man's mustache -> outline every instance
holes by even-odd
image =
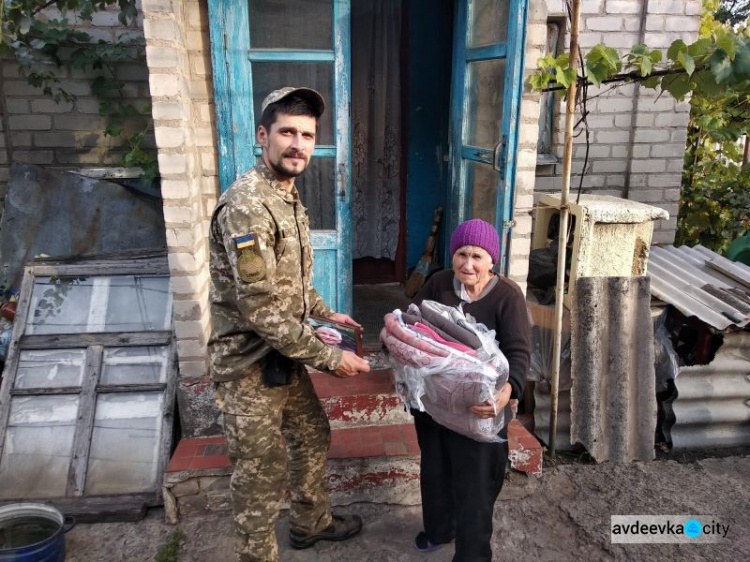
[[[295,150],[289,150],[283,154],[284,157],[301,158],[305,158],[305,156],[303,152],[299,152]]]

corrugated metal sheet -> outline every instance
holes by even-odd
[[[694,316],[718,330],[725,330],[734,326],[743,327],[750,323],[750,267],[740,263],[732,262],[702,246],[698,245],[692,248],[668,246],[664,247],[652,246],[650,253],[647,273],[651,280],[651,291],[654,296],[674,306],[687,317]]]
[[[724,335],[724,341],[711,364],[682,367],[675,381],[678,396],[671,405],[674,419],[665,421],[665,434],[675,449],[710,447],[750,446],[750,332],[743,331]]]
[[[654,440],[657,414],[655,387],[653,327],[650,311],[650,290],[648,277],[631,278],[623,277],[591,278],[578,279],[572,313],[571,347],[573,382],[571,398],[571,442],[580,442],[597,461],[613,461],[650,460],[654,458]]]

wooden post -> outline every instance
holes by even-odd
[[[553,351],[553,365],[551,385],[550,422],[549,444],[551,457],[555,458],[558,405],[561,349],[566,260],[566,251],[568,235],[569,211],[568,201],[570,186],[573,143],[573,133],[575,117],[579,49],[578,44],[581,0],[572,0],[570,51],[570,64],[576,78],[571,85],[567,95],[563,161],[562,188],[560,206],[559,243],[557,269],[555,308],[555,325]]]

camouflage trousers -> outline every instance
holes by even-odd
[[[303,366],[294,364],[298,372],[289,385],[270,388],[262,383],[260,369],[255,365],[248,370],[243,378],[235,381],[216,383],[217,402],[224,415],[224,427],[229,455],[234,468],[231,480],[231,496],[236,529],[239,535],[238,559],[243,562],[278,562],[279,554],[275,531],[275,525],[287,485],[290,491],[290,530],[305,535],[316,534],[331,524],[330,499],[324,483],[327,454],[330,443],[330,429],[328,420],[313,387],[309,374]]]

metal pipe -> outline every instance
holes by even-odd
[[[549,438],[550,456],[555,457],[561,351],[565,279],[566,253],[568,235],[569,209],[568,201],[570,186],[576,99],[578,67],[578,46],[581,0],[572,0],[570,48],[570,64],[576,79],[572,83],[567,95],[561,199],[560,204],[560,213],[555,307],[555,324],[553,354],[553,364],[551,385],[550,428]]]

